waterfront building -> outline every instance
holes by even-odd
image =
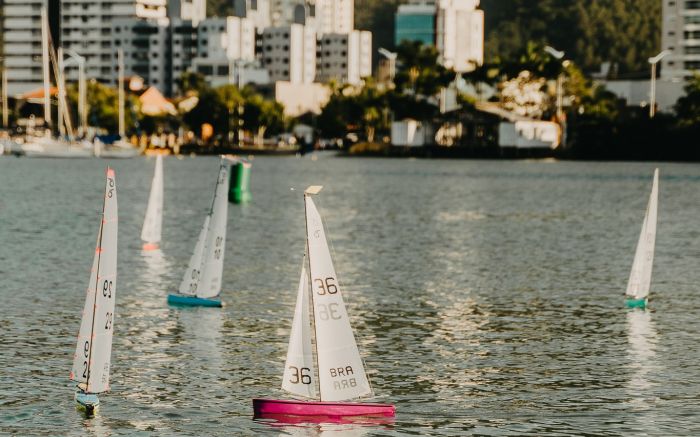
[[[478,66],[483,64],[484,28],[484,18],[483,11],[478,9],[479,0],[439,0],[436,21],[436,46],[440,54],[440,61],[445,67],[453,69],[458,72],[467,72],[472,71]]]
[[[315,24],[317,35],[320,37],[327,33],[336,34],[348,34],[354,30],[354,0],[316,0],[311,15],[315,17]]]
[[[678,1],[662,0],[662,32],[661,45],[663,50],[670,50],[670,54],[662,59],[660,75],[663,80],[684,80],[692,76],[694,71],[700,70],[700,0],[694,0]]]
[[[2,34],[0,43],[3,47],[3,64],[7,71],[8,83],[8,95],[17,96],[34,89],[41,87],[43,82],[42,70],[41,25],[41,7],[47,7],[53,41],[60,41],[59,26],[59,0],[3,0]]]
[[[122,48],[124,55],[124,73],[126,77],[139,76],[146,85],[154,86],[167,94],[171,90],[170,85],[173,79],[169,66],[172,53],[170,47],[169,22],[167,18],[149,20],[137,18],[120,18],[112,20],[111,30],[112,38],[112,50],[108,55],[110,59],[116,60],[118,50]],[[113,67],[107,76],[110,80],[111,85],[116,86],[118,82],[118,70],[115,62]]]
[[[258,67],[256,63],[256,34],[255,25],[252,19],[234,16],[222,18],[208,18],[201,23],[198,28],[198,46],[197,55],[192,62],[192,70],[202,74],[210,85],[216,86],[228,83],[244,85],[246,83],[267,83],[268,78],[265,70]]]
[[[354,30],[348,33],[340,34],[325,34],[318,38],[316,72],[316,81],[321,82],[327,82],[333,79],[341,83],[346,83],[355,85],[360,83],[363,78],[371,75],[372,57],[372,34],[368,31]]]
[[[233,15],[237,17],[250,19],[253,23],[258,33],[261,33],[263,29],[271,25],[270,0],[233,0]]]
[[[117,74],[114,41],[124,38],[124,35],[116,35],[112,33],[117,21],[124,25],[143,31],[147,28],[158,29],[159,34],[149,38],[148,47],[164,43],[152,39],[165,37],[166,30],[162,29],[163,19],[167,20],[166,5],[167,0],[97,0],[90,2],[83,0],[62,0],[60,7],[61,26],[60,33],[60,45],[67,50],[72,50],[86,59],[86,77],[105,83],[117,83],[113,80]],[[68,80],[77,80],[77,65],[72,65],[66,69],[66,75]],[[137,19],[144,19],[151,23],[158,23],[157,28],[152,28],[152,24],[144,25],[135,24]],[[146,43],[144,34],[134,36],[138,43]],[[150,71],[155,77],[162,72]]]
[[[197,56],[198,44],[198,28],[192,20],[175,18],[171,18],[169,28],[169,46],[171,55],[169,59],[169,65],[163,65],[170,70],[170,84],[161,90],[167,95],[179,94],[178,80],[184,72],[191,70],[193,59]]]
[[[403,40],[415,41],[419,41],[425,45],[435,45],[435,29],[436,7],[435,0],[414,0],[406,4],[400,5],[395,16],[395,34],[394,39],[395,45],[399,45]]]
[[[206,0],[168,0],[167,11],[167,15],[170,20],[181,20],[190,21],[193,26],[197,26],[199,22],[200,22],[206,18]]]
[[[313,83],[316,73],[316,34],[313,28],[300,24],[291,24],[283,27],[272,27],[264,29],[262,36],[262,58],[263,66],[268,70],[271,81],[286,81],[292,83]]]

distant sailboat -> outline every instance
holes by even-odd
[[[355,340],[332,261],[321,218],[311,196],[319,193],[322,187],[312,186],[305,191],[309,277],[303,266],[299,284],[295,314],[290,338],[282,388],[295,395],[314,400],[312,401],[260,399],[253,399],[254,415],[258,417],[311,416],[330,417],[359,416],[377,416],[392,417],[395,413],[395,406],[388,404],[345,402],[372,395],[372,390]],[[312,348],[312,324],[315,337],[315,352]],[[313,323],[309,314],[309,300],[313,309]],[[314,354],[317,362],[314,367]],[[315,390],[318,384],[318,396]]]
[[[93,263],[82,318],[70,379],[78,383],[75,398],[79,407],[84,409],[91,414],[99,404],[98,394],[109,390],[110,365],[116,292],[117,266],[117,241],[118,221],[117,198],[114,169],[108,169],[102,216]]]
[[[658,180],[659,170],[655,169],[654,174],[652,188],[640,235],[628,283],[626,294],[627,298],[626,303],[627,307],[636,307],[645,308],[647,303],[647,299],[650,289],[656,236],[658,205]]]
[[[155,250],[160,247],[162,224],[164,183],[163,178],[162,156],[158,155],[156,159],[155,172],[152,181],[148,204],[140,238],[144,241],[143,248],[144,251]]]
[[[181,283],[178,294],[169,294],[167,303],[183,305],[222,307],[222,302],[218,298],[222,287],[223,263],[225,248],[228,204],[227,199],[230,164],[226,160],[222,160],[220,167],[211,209],[205,220],[197,242]]]

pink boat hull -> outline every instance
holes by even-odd
[[[393,417],[395,414],[395,406],[390,404],[364,403],[332,402],[306,401],[262,399],[253,399],[254,414],[256,417],[271,416],[306,416],[327,417],[331,418],[355,416],[370,416]]]

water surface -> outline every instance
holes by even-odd
[[[699,311],[700,255],[700,166],[661,163],[660,204],[657,246],[650,312],[624,310],[622,298],[649,193],[654,164],[353,159],[320,154],[317,158],[256,158],[252,171],[253,203],[230,206],[222,310],[167,307],[165,295],[177,289],[211,200],[218,165],[217,158],[165,158],[165,212],[162,251],[144,255],[138,241],[155,160],[143,158],[108,162],[116,169],[119,194],[119,268],[111,392],[102,396],[101,412],[88,420],[74,409],[73,384],[68,379],[98,227],[106,161],[0,158],[0,432],[21,435],[218,435],[700,435]],[[348,310],[378,400],[397,404],[396,420],[386,425],[282,425],[252,420],[251,397],[285,397],[279,390],[304,245],[303,188],[313,183],[326,186],[316,203],[325,220]]]

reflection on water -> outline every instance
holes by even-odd
[[[385,430],[392,430],[391,426],[394,422],[393,418],[374,418],[368,417],[344,418],[318,420],[322,423],[316,423],[308,418],[295,418],[290,417],[280,422],[269,419],[256,419],[256,422],[263,424],[270,429],[280,431],[277,435],[282,436],[316,437],[329,436],[339,436],[360,437],[372,434],[375,435],[380,431]]]
[[[656,350],[658,339],[657,333],[651,317],[651,311],[634,309],[627,312],[628,335],[628,357],[630,361],[629,365],[632,371],[628,385],[629,405],[638,413],[637,418],[641,426],[646,430],[655,429],[654,424],[658,421],[657,412],[655,411],[656,399],[654,388],[656,384],[653,377],[659,366],[656,357]]]

